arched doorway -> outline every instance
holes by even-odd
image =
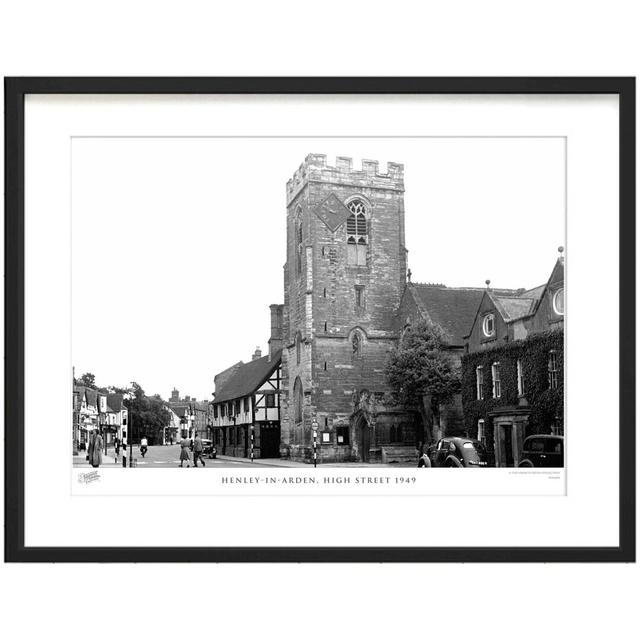
[[[356,440],[359,452],[360,461],[365,462],[369,462],[370,453],[369,453],[371,442],[371,429],[365,417],[361,415],[356,421],[355,430],[355,440]]]

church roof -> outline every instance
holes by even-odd
[[[281,361],[281,350],[278,350],[271,358],[267,355],[237,367],[233,374],[226,380],[223,383],[220,388],[216,387],[215,396],[213,402],[215,404],[225,401],[237,399],[254,393],[268,378],[279,365]]]
[[[508,322],[521,318],[530,314],[535,306],[536,300],[532,298],[512,297],[505,297],[492,295],[491,298],[504,320]]]
[[[532,289],[523,291],[519,291],[514,295],[501,295],[501,291],[490,290],[489,294],[496,307],[506,322],[511,322],[530,315],[535,311],[536,306],[540,299],[545,289],[545,285],[541,285]]]
[[[438,324],[449,336],[453,346],[463,346],[464,338],[470,330],[482,297],[485,290],[478,288],[450,288],[443,285],[430,285],[418,283],[412,283],[409,287],[414,299],[424,318]]]

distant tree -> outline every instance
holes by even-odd
[[[143,435],[147,436],[151,444],[162,442],[162,430],[170,424],[171,415],[160,396],[147,397],[141,385],[132,381],[128,396],[124,402],[128,409],[132,442],[137,443]]]
[[[118,387],[118,386],[111,385],[107,387],[108,392],[114,394],[120,394],[126,396],[133,392],[131,388]]]
[[[95,382],[95,375],[89,372],[86,372],[75,381],[78,386],[84,386],[93,389],[97,389]]]
[[[461,381],[460,370],[446,350],[449,344],[448,337],[439,325],[424,321],[419,321],[408,329],[392,353],[386,367],[386,377],[392,389],[392,398],[396,404],[417,410],[421,418],[426,444],[436,438],[435,426],[439,424],[440,405],[447,402],[460,391]]]

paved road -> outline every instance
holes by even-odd
[[[139,446],[135,445],[133,453],[138,468],[178,468],[180,464],[180,445],[162,446],[150,446],[144,458],[140,454]],[[252,463],[246,458],[231,459],[227,457],[212,459],[205,458],[205,468],[290,468],[294,467],[310,469],[312,465],[304,463],[274,459],[264,461],[257,459]],[[360,467],[365,468],[388,467],[415,467],[417,463],[411,462],[393,464],[339,463],[325,463],[319,466],[323,468],[337,467],[350,468]],[[104,458],[102,467],[110,467],[117,466],[122,468],[122,451],[116,463],[113,459],[113,449],[109,448],[108,457]],[[84,458],[84,454],[74,458],[74,467],[90,467]],[[190,468],[193,468],[193,454],[190,452]],[[202,468],[199,463],[198,468]]]
[[[135,459],[138,467],[167,468],[174,468],[180,466],[180,445],[168,446],[150,446],[144,458],[140,455],[139,446],[134,446],[133,453]],[[245,459],[237,460],[239,461],[224,459],[212,459],[204,458],[206,467],[218,468],[259,467],[273,467],[278,466],[260,462],[257,460],[252,463]],[[191,452],[189,465],[193,468],[193,454]],[[197,467],[201,468],[200,463]]]

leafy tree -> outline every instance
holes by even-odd
[[[396,404],[417,410],[422,420],[423,432],[427,443],[435,439],[435,425],[439,424],[440,406],[448,401],[460,391],[461,383],[460,370],[447,351],[449,343],[448,337],[439,325],[421,320],[408,329],[392,353],[386,367],[386,377],[392,389],[392,398]]]
[[[129,419],[132,442],[138,443],[145,434],[151,443],[162,443],[162,432],[170,423],[171,415],[164,402],[159,396],[147,397],[141,385],[132,381],[128,396],[124,402],[129,411]]]
[[[97,389],[95,382],[95,375],[89,372],[87,372],[78,378],[75,382],[78,386],[84,386],[93,389]]]
[[[112,385],[111,385],[107,387],[108,392],[114,394],[120,394],[124,396],[126,396],[132,393],[132,389],[130,388],[120,387]]]

